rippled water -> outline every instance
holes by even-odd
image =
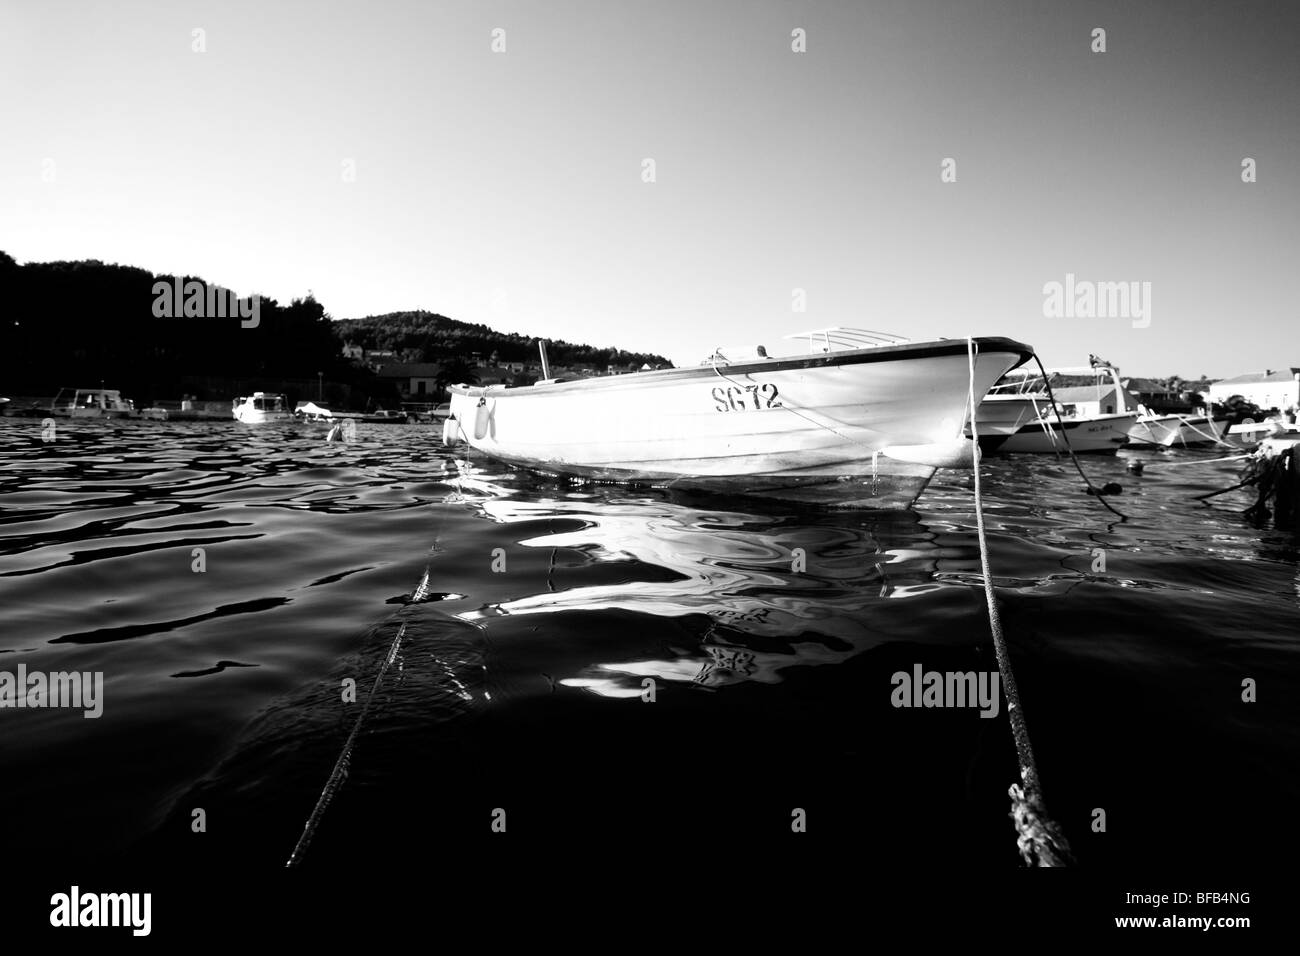
[[[55,442],[41,442],[39,421],[0,420],[0,670],[103,671],[106,703],[98,721],[71,710],[0,710],[7,846],[97,860],[150,859],[280,866],[290,854],[398,634],[397,651],[366,716],[344,779],[302,858],[321,867],[379,854],[458,853],[489,845],[493,809],[504,809],[509,829],[546,853],[709,852],[790,838],[792,807],[807,811],[808,832],[844,842],[868,868],[876,851],[917,862],[964,858],[1000,868],[1018,863],[1005,790],[1018,775],[1004,706],[993,720],[970,710],[893,708],[891,675],[898,671],[995,669],[983,599],[969,477],[948,473],[908,513],[834,512],[774,503],[549,480],[448,453],[426,427],[359,426],[355,443],[325,444],[325,426],[239,426],[234,423],[60,422]],[[1234,482],[1235,464],[1166,467],[1213,453],[1128,452],[1084,463],[1095,482],[1120,481],[1123,523],[1086,495],[1069,465],[1044,456],[987,461],[983,487],[994,577],[1048,803],[1084,864],[1274,860],[1298,795],[1297,636],[1300,555],[1293,535],[1245,526],[1238,494],[1199,505],[1190,496]],[[1133,455],[1154,462],[1140,479],[1123,471]],[[1258,702],[1241,701],[1244,678],[1258,682]],[[206,814],[207,834],[191,832],[196,808]],[[346,681],[356,681],[358,704],[342,701]],[[1097,807],[1106,810],[1106,833],[1092,831]]]

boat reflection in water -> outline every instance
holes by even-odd
[[[467,465],[460,485],[464,502],[490,520],[506,524],[562,519],[566,529],[517,541],[520,548],[553,549],[553,566],[573,565],[561,552],[579,553],[584,563],[627,562],[631,580],[543,591],[460,613],[459,618],[491,627],[493,618],[585,612],[628,612],[658,619],[677,619],[700,636],[695,646],[667,646],[664,656],[597,662],[573,660],[570,673],[554,675],[557,683],[610,697],[641,696],[647,678],[716,688],[747,681],[779,683],[783,668],[841,662],[883,642],[918,639],[913,615],[891,607],[898,600],[957,586],[935,580],[940,569],[962,575],[978,569],[978,552],[971,542],[946,547],[913,511],[819,511],[761,500],[599,487],[590,492],[552,484],[562,492],[553,499],[474,479]],[[570,618],[557,628],[581,627]],[[662,569],[658,574],[645,574],[646,566]],[[942,633],[924,640],[947,640]]]

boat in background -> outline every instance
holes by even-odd
[[[1160,415],[1149,411],[1144,405],[1139,405],[1139,419],[1129,434],[1131,444],[1135,446],[1188,447],[1222,444],[1228,424],[1227,418],[1214,418],[1204,414],[1188,416],[1173,414]]]
[[[50,413],[57,416],[75,418],[103,418],[116,419],[135,418],[137,414],[132,401],[122,398],[120,391],[111,389],[78,389],[61,388],[50,406]],[[73,397],[64,400],[63,395],[70,391]]]
[[[325,405],[310,401],[299,401],[294,408],[293,414],[296,419],[307,421],[333,421],[337,417],[347,417],[342,414],[338,415]]]
[[[286,398],[283,394],[257,391],[250,396],[237,398],[233,403],[232,413],[235,420],[250,424],[292,421],[295,415],[288,410]]]
[[[409,415],[405,412],[396,410],[386,410],[381,408],[373,412],[363,413],[356,413],[352,416],[359,422],[370,424],[390,424],[395,425],[414,424],[417,420],[415,416]]]
[[[1055,397],[1061,406],[1081,414],[1136,413],[1137,418],[1128,431],[1129,445],[1145,447],[1186,447],[1220,444],[1228,423],[1227,417],[1209,417],[1202,408],[1194,414],[1151,411],[1121,381],[1118,368],[1101,361],[1086,368],[1063,370],[1064,375],[1090,375],[1095,379],[1092,385],[1055,389]]]
[[[975,422],[982,432],[985,415],[1011,433],[994,447],[1002,453],[1058,453],[1068,449],[1081,454],[1113,454],[1130,442],[1129,433],[1138,420],[1138,412],[1126,410],[1109,392],[1092,395],[1091,388],[1053,388],[1050,397],[1042,371],[1020,370],[1012,373],[994,387],[981,403]],[[1090,367],[1046,370],[1048,377],[1093,375],[1098,369]]]
[[[997,379],[1032,356],[1031,347],[1003,337],[974,338],[975,370],[971,381],[966,338],[913,343],[894,335],[833,327],[787,337],[808,339],[808,354],[772,357],[763,349],[717,351],[700,365],[568,381],[550,378],[543,348],[543,379],[530,387],[451,385],[451,416],[444,426],[444,442],[462,442],[498,460],[542,472],[600,480],[641,482],[752,494],[778,493],[781,498],[817,500],[817,486],[836,485],[841,500],[846,490],[856,493],[855,507],[909,507],[939,467],[969,467],[974,457],[970,441],[963,436],[970,388],[981,397]]]
[[[982,453],[989,454],[996,452],[1025,425],[1037,421],[1048,404],[1045,396],[989,392],[977,406],[976,422],[979,446]],[[969,426],[966,432],[967,436],[972,435]]]

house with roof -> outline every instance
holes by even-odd
[[[1133,397],[1126,392],[1122,393],[1113,383],[1100,381],[1099,384],[1073,387],[1053,387],[1053,396],[1062,408],[1064,415],[1092,416],[1122,412],[1128,410],[1136,405]]]
[[[1283,410],[1300,405],[1300,368],[1287,368],[1279,370],[1267,370],[1262,373],[1251,373],[1240,375],[1213,383],[1209,390],[1210,401],[1217,403],[1226,402],[1231,396],[1238,395],[1262,409],[1272,409]]]
[[[442,371],[442,366],[437,363],[391,363],[380,366],[377,372],[379,378],[393,381],[403,398],[416,398],[427,396],[436,400],[436,381]]]

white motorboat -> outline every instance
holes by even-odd
[[[284,394],[256,391],[250,396],[237,398],[233,404],[233,417],[238,421],[251,424],[290,421],[294,418],[293,414],[288,408]]]
[[[1092,416],[1063,416],[1059,423],[1053,413],[1047,417],[1038,419],[1021,427],[1001,445],[999,451],[1006,453],[1040,453],[1063,452],[1068,448],[1078,454],[1103,454],[1114,453],[1129,442],[1128,434],[1137,418],[1136,414],[1115,414]]]
[[[704,365],[567,381],[546,378],[531,387],[451,385],[451,416],[444,428],[445,442],[461,441],[498,460],[543,472],[604,480],[645,482],[750,493],[779,492],[781,497],[797,497],[796,489],[851,482],[860,506],[908,507],[939,467],[969,466],[974,455],[963,433],[971,384],[966,338],[912,343],[898,337],[850,329],[824,329],[798,335],[809,339],[810,353],[769,358],[762,346],[747,355],[715,353]],[[976,352],[973,386],[977,401],[1003,374],[1032,356],[1031,347],[1003,337],[973,339]]]
[[[1037,421],[1049,406],[1046,396],[994,392],[987,394],[978,406],[976,420],[980,450],[986,454],[996,452],[1025,425]]]
[[[1113,391],[1088,386],[1079,388],[1054,388],[1050,398],[1041,372],[1020,371],[1007,376],[1007,380],[995,386],[981,404],[976,421],[982,432],[985,415],[1010,433],[996,448],[1003,453],[1062,453],[1067,447],[1077,453],[1113,453],[1130,442],[1129,434],[1140,413],[1128,410],[1123,399],[1114,393],[1128,394],[1116,380]],[[1046,370],[1050,379],[1060,376],[1097,376],[1114,370],[1090,367]]]
[[[1093,385],[1058,391],[1056,398],[1061,405],[1078,413],[1097,415],[1104,413],[1136,413],[1137,418],[1128,431],[1129,445],[1136,446],[1182,447],[1220,443],[1228,424],[1227,418],[1212,418],[1199,409],[1195,415],[1152,411],[1126,388],[1120,378],[1118,369],[1106,363],[1098,363],[1083,369],[1064,370],[1062,374],[1093,375]]]
[[[120,391],[109,389],[72,389],[64,388],[56,395],[50,410],[53,415],[75,418],[108,418],[113,419],[134,418],[137,414],[132,401],[122,398]],[[63,399],[66,392],[72,392],[72,398]]]
[[[1145,406],[1139,406],[1139,418],[1129,434],[1131,444],[1135,446],[1187,447],[1222,443],[1228,424],[1227,418],[1213,418],[1203,414],[1196,415],[1162,414],[1151,413]]]

